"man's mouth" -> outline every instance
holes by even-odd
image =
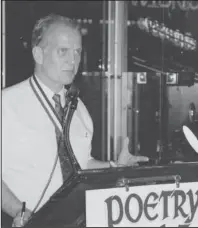
[[[73,69],[63,69],[63,71],[69,72],[73,72]]]

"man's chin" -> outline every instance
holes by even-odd
[[[69,73],[65,74],[63,80],[65,85],[70,84],[72,83],[75,77],[74,73],[72,72],[73,73]]]
[[[72,84],[73,80],[67,80],[66,82],[65,80],[63,84],[66,86],[68,86]]]

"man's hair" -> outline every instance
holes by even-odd
[[[54,24],[58,23],[63,24],[68,27],[71,28],[78,30],[80,33],[80,27],[79,23],[76,22],[76,20],[68,18],[67,17],[55,14],[50,14],[44,17],[39,19],[36,23],[33,29],[32,34],[32,42],[31,44],[32,48],[38,45],[43,39],[43,37],[45,33],[52,24]]]

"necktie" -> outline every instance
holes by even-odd
[[[67,180],[69,175],[72,168],[71,167],[71,163],[70,163],[66,148],[65,149],[64,141],[64,137],[62,137],[62,135],[60,131],[56,128],[55,131],[56,131],[56,135],[58,146],[58,154],[61,168],[63,179],[63,181]],[[53,97],[53,99],[55,102],[55,110],[62,124],[63,120],[63,116],[64,112],[63,108],[61,105],[60,99],[60,95],[59,94],[55,94]]]
[[[60,95],[58,94],[54,94],[53,99],[55,102],[55,110],[61,122],[62,125],[63,116],[64,112],[63,113],[63,109],[61,105]]]

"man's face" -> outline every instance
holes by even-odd
[[[44,75],[57,84],[66,85],[72,83],[77,72],[81,58],[82,43],[81,42],[81,36],[77,30],[67,27],[61,24],[53,24],[48,30],[44,36],[43,41],[44,45],[43,52],[42,71]]]

